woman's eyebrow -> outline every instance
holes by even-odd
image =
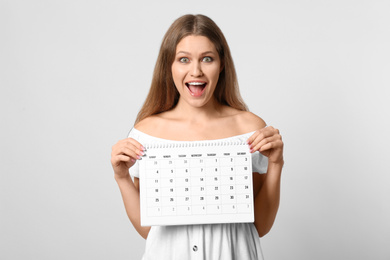
[[[185,51],[180,51],[176,53],[176,55],[181,54],[190,55],[190,53]]]
[[[205,51],[207,52],[203,52],[202,55],[211,54],[215,54],[215,52],[211,51]]]
[[[186,51],[180,51],[176,53],[176,55],[180,54],[191,55],[191,53]],[[212,54],[216,54],[212,51],[208,51],[201,53],[201,55]]]

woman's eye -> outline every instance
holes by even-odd
[[[211,62],[214,60],[210,57],[204,57],[203,60],[205,62]]]
[[[178,60],[182,63],[186,63],[189,62],[189,59],[184,57],[182,58],[181,58]]]

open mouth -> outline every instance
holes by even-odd
[[[201,96],[203,93],[207,84],[206,82],[201,82],[195,81],[197,82],[189,82],[185,83],[190,92],[192,96]]]

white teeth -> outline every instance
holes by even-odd
[[[206,83],[198,82],[190,82],[187,84],[192,85],[203,85]]]

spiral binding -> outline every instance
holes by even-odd
[[[202,147],[206,147],[227,146],[244,145],[248,144],[244,141],[240,141],[236,140],[237,141],[202,141],[198,142],[180,143],[160,143],[146,144],[143,146],[147,149],[164,149],[169,148],[167,149],[176,148],[183,148]]]

